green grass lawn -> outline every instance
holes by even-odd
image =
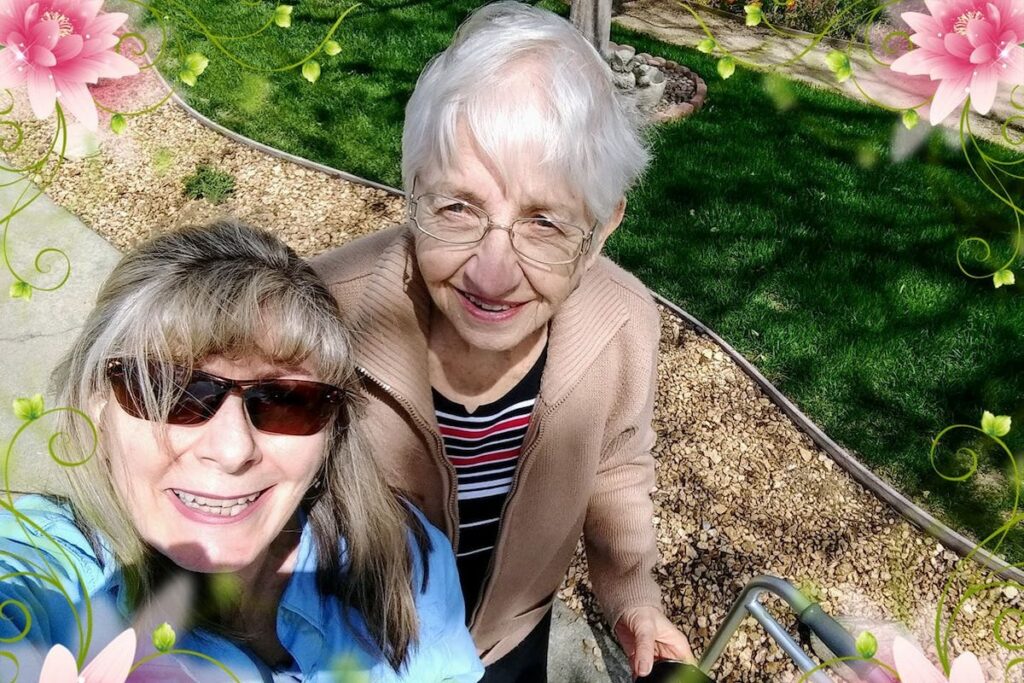
[[[949,149],[937,134],[915,157],[896,165],[887,159],[895,116],[822,91],[740,69],[728,82],[716,77],[713,59],[695,51],[672,47],[626,31],[613,30],[613,40],[690,65],[709,81],[708,104],[698,115],[654,130],[655,161],[643,184],[630,195],[628,218],[608,246],[609,254],[659,292],[703,320],[751,360],[827,432],[911,496],[960,529],[983,537],[1000,524],[1012,503],[1014,489],[1004,454],[965,430],[950,436],[946,463],[957,446],[973,446],[981,451],[981,474],[970,481],[951,485],[933,473],[928,457],[931,438],[951,423],[978,424],[984,408],[1024,423],[1024,354],[1021,349],[1024,315],[1017,286],[993,290],[991,279],[972,281],[957,271],[954,249],[967,236],[989,237],[1000,256],[1012,250],[1010,218],[970,173],[958,149]],[[204,51],[212,63],[186,96],[196,108],[232,129],[275,147],[391,185],[399,184],[399,143],[404,104],[424,63],[449,41],[455,26],[478,2],[368,1],[340,28],[341,55],[319,58],[324,72],[312,86],[294,72],[269,76],[241,73],[206,41],[188,33],[187,49]],[[290,30],[270,29],[270,40],[230,42],[233,50],[266,67],[288,62],[315,45],[345,5],[321,0],[296,5]],[[244,3],[196,3],[196,11],[220,33],[251,31],[261,20]],[[1007,554],[1024,561],[1024,533],[1008,538]],[[171,24],[183,26],[181,14],[170,10]],[[1007,441],[1019,450],[1015,429]],[[781,111],[777,105],[789,98],[792,106]]]

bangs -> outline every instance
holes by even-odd
[[[213,267],[189,277],[177,277],[143,288],[112,331],[114,335],[108,346],[110,357],[128,360],[144,367],[150,361],[192,369],[214,355],[234,360],[250,358],[289,368],[307,367],[320,381],[341,386],[345,381],[350,367],[348,338],[336,316],[325,316],[325,308],[279,274],[267,271],[244,273],[241,278],[234,263],[230,275]],[[161,405],[158,414],[167,414]]]

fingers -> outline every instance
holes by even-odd
[[[649,675],[653,667],[655,643],[655,622],[649,617],[645,616],[638,619],[633,631],[635,648],[631,656],[634,675],[637,677]]]
[[[683,661],[693,664],[697,663],[689,644],[688,640],[684,634],[673,626],[669,624],[668,628],[663,630],[658,636],[658,655]]]

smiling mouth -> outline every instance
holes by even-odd
[[[232,517],[236,516],[245,510],[251,505],[262,495],[263,491],[237,498],[210,498],[196,495],[174,489],[170,489],[185,506],[208,514],[226,517]]]
[[[523,305],[522,303],[500,303],[488,301],[475,296],[461,289],[458,290],[461,295],[476,307],[484,311],[491,312],[504,312]]]

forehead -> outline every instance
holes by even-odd
[[[541,208],[551,209],[567,215],[581,216],[586,212],[581,194],[566,181],[566,175],[544,161],[544,150],[541,144],[526,141],[505,145],[490,154],[486,153],[471,135],[465,125],[460,125],[451,156],[447,163],[440,162],[432,165],[417,176],[417,192],[427,191],[445,194],[470,201],[486,209],[510,203],[522,210]]]
[[[300,363],[276,360],[267,355],[246,354],[242,355],[224,354],[210,356],[195,364],[195,368],[231,379],[257,379],[281,377],[314,377],[316,374],[314,366],[310,359]]]

